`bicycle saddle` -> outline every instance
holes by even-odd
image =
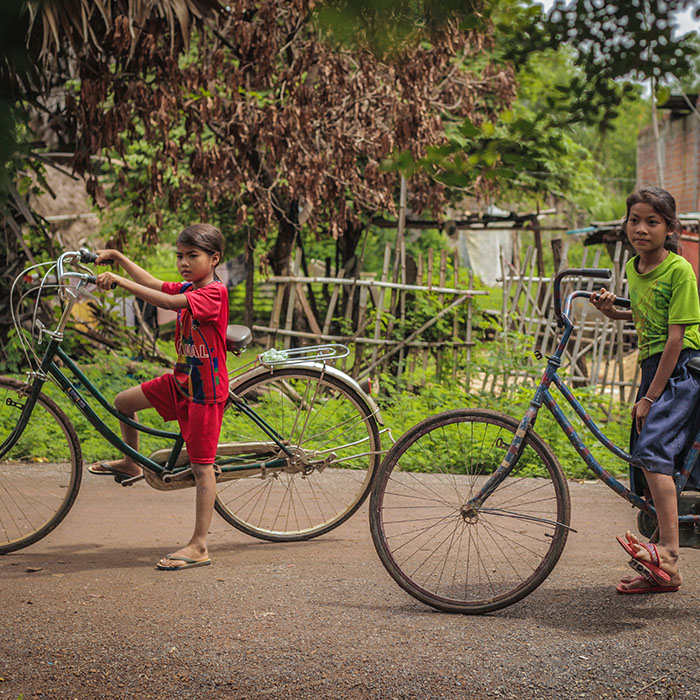
[[[226,346],[228,351],[238,355],[248,346],[252,339],[252,335],[251,331],[248,327],[240,325],[230,325],[227,327],[226,338]]]
[[[687,364],[687,367],[689,371],[695,374],[700,374],[700,356],[698,357],[694,357],[689,360]]]

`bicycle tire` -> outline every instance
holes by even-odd
[[[479,508],[466,508],[467,503],[501,462],[519,422],[503,414],[485,410],[457,409],[429,417],[406,432],[389,450],[378,471],[370,501],[370,525],[373,542],[382,563],[398,585],[415,598],[441,611],[471,614],[485,613],[509,606],[532,592],[546,579],[560,557],[567,539],[570,514],[570,500],[565,477],[553,452],[534,431],[527,432],[521,454],[511,473]],[[421,471],[427,462],[432,466],[432,473]]]
[[[0,458],[0,555],[27,547],[49,534],[65,517],[71,508],[79,491],[82,475],[82,453],[75,429],[65,414],[51,398],[41,393],[34,407],[30,420],[15,445]],[[29,386],[12,378],[0,377],[0,445],[4,442],[16,424]]]
[[[241,399],[280,434],[295,454],[284,467],[261,474],[258,469],[248,476],[218,482],[215,509],[230,524],[249,535],[269,541],[303,541],[325,534],[345,522],[362,504],[368,495],[381,458],[381,445],[378,424],[371,406],[350,384],[320,369],[288,367],[247,378],[243,376],[232,388]],[[220,443],[270,440],[250,419],[237,412],[229,400],[225,413]],[[260,460],[260,456],[240,455],[239,465]],[[280,449],[272,449],[269,456],[281,454]]]

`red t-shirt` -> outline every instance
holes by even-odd
[[[228,292],[226,286],[219,281],[214,281],[198,289],[192,289],[192,283],[163,282],[162,292],[173,295],[186,293],[190,308],[179,309],[177,318],[175,342],[178,358],[173,370],[176,384],[189,400],[201,404],[213,404],[225,401],[228,395],[228,375],[226,365],[226,331],[228,323]]]

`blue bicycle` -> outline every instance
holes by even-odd
[[[489,410],[457,409],[429,417],[407,431],[388,452],[379,469],[370,499],[370,521],[373,540],[382,563],[397,583],[413,597],[439,610],[463,613],[484,613],[509,606],[527,596],[545,580],[561,556],[570,529],[570,500],[566,479],[554,452],[533,429],[541,406],[546,406],[593,474],[639,510],[638,525],[643,535],[653,538],[657,523],[653,504],[606,472],[558,405],[550,389],[554,386],[598,441],[617,457],[629,462],[630,455],[604,435],[557,373],[574,325],[570,317],[573,299],[591,296],[592,292],[579,290],[569,294],[561,311],[560,284],[565,276],[610,279],[609,269],[569,269],[555,276],[553,298],[557,320],[564,331],[521,420]],[[681,494],[700,450],[700,434],[675,477],[679,499],[681,546],[700,547],[700,501],[696,495]],[[618,306],[629,308],[629,300],[617,299]]]

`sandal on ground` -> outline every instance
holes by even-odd
[[[672,577],[660,567],[660,559],[656,545],[652,543],[639,543],[650,555],[651,561],[647,561],[639,557],[639,555],[627,541],[618,535],[617,540],[623,548],[632,558],[629,563],[630,567],[643,576],[650,576],[658,586],[669,586]]]
[[[621,594],[636,594],[659,593],[675,592],[679,590],[680,586],[675,585],[660,585],[650,576],[641,575],[630,580],[621,580],[616,586],[617,592]],[[644,582],[648,585],[634,588],[622,588],[623,584],[634,584]]]

